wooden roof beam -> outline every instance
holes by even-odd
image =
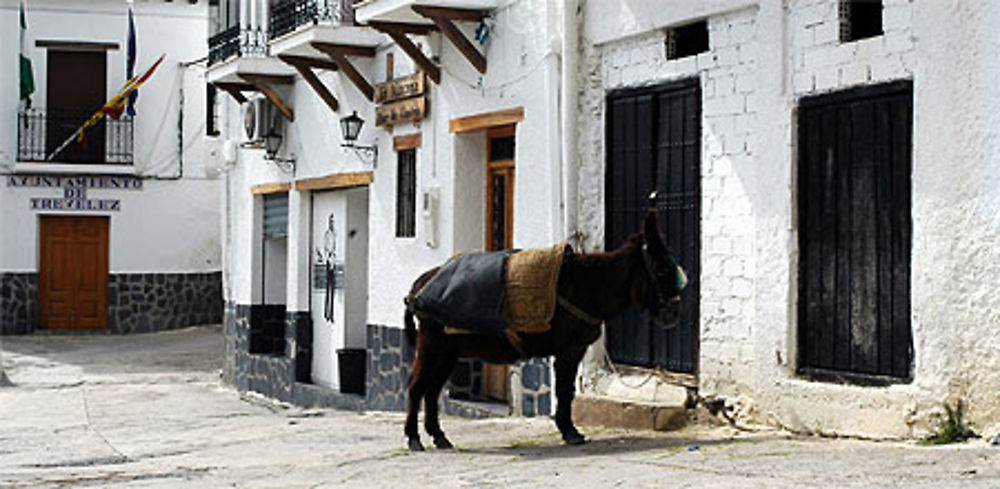
[[[375,47],[316,42],[315,41],[310,43],[312,47],[326,54],[345,76],[347,76],[355,85],[370,101],[374,101],[374,88],[356,68],[346,56],[375,57]]]
[[[337,68],[336,64],[325,60],[316,60],[312,58],[308,58],[288,55],[279,55],[278,58],[295,68],[305,80],[328,106],[336,113],[339,108],[339,102],[312,70],[312,68],[331,69],[331,68],[323,68],[322,64],[329,64],[333,69]]]
[[[332,71],[335,71],[339,69],[337,65],[331,61],[327,59],[314,58],[310,57],[284,54],[281,54],[277,57],[287,64],[294,66],[299,65],[303,65],[315,69],[320,69]]]
[[[260,74],[242,73],[236,73],[239,77],[248,81],[259,91],[264,94],[268,101],[290,122],[294,122],[294,115],[293,111],[284,101],[281,97],[269,84],[291,84],[295,80],[290,76],[264,75]]]
[[[453,21],[463,21],[480,22],[485,16],[485,12],[477,10],[422,6],[411,6],[413,11],[433,21],[438,28],[480,73],[485,74],[487,67],[486,59],[475,46],[455,25]]]
[[[236,100],[240,104],[247,102],[247,99],[242,92],[247,91],[257,91],[256,87],[250,84],[231,82],[214,82],[213,84],[218,88],[226,92]]]
[[[396,43],[417,65],[421,67],[435,83],[440,84],[441,74],[440,67],[427,58],[419,48],[408,38],[406,34],[411,33],[417,34],[429,32],[434,29],[430,26],[414,24],[405,24],[381,22],[370,22],[368,25],[374,28],[389,35]]]

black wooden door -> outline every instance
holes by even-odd
[[[694,373],[696,364],[699,288],[700,208],[700,136],[701,92],[697,79],[657,87],[615,92],[609,95],[607,103],[606,230],[605,249],[617,249],[629,234],[637,232],[648,205],[648,195],[655,189],[658,193],[659,225],[680,264],[689,273],[690,285],[682,300],[680,320],[676,328],[667,331],[645,320],[635,308],[629,308],[623,315],[607,323],[607,346],[612,360],[626,364],[650,367],[662,367],[675,372]]]
[[[911,378],[912,347],[910,313],[912,83],[900,82],[802,99],[799,111],[799,277],[798,366],[801,374],[869,383]]]

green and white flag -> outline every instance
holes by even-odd
[[[31,102],[30,95],[34,92],[35,88],[31,63],[27,49],[26,32],[27,26],[24,0],[21,0],[20,5],[19,19],[20,25],[20,54],[19,58],[20,72],[20,98],[30,109]]]

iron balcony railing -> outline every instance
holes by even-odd
[[[264,54],[266,41],[261,29],[254,29],[242,28],[237,25],[228,28],[210,37],[208,41],[209,52],[208,61],[210,66],[236,56],[241,56],[253,54]]]
[[[50,157],[93,113],[66,111],[48,113],[38,108],[19,111],[17,124],[18,144],[18,162],[42,162],[90,164],[114,164],[129,165],[133,163],[133,118],[126,115],[117,120],[105,117],[100,122],[84,131],[84,143],[73,140],[50,159]]]
[[[354,24],[354,0],[281,0],[270,7],[270,22],[269,35],[271,40],[294,31],[302,26],[313,25],[323,22],[329,22],[341,24]]]

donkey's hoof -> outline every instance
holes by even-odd
[[[425,449],[422,443],[419,438],[409,438],[408,443],[408,447],[410,451],[424,451]]]
[[[586,439],[583,435],[578,432],[574,432],[572,433],[568,433],[563,435],[563,439],[566,444],[571,445],[581,445],[586,443]]]
[[[441,449],[453,449],[454,447],[452,443],[448,440],[444,434],[434,436],[434,444],[436,448]]]

